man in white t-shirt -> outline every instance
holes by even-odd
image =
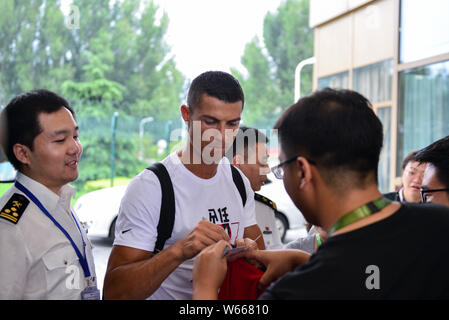
[[[201,74],[192,82],[188,95],[188,104],[181,107],[182,116],[188,127],[188,140],[184,148],[168,156],[162,163],[167,170],[173,186],[175,202],[175,217],[172,235],[166,242],[163,250],[153,255],[158,232],[162,194],[160,182],[152,171],[146,169],[132,180],[122,201],[116,225],[114,246],[110,256],[104,283],[104,298],[109,299],[192,299],[192,272],[194,259],[198,253],[208,246],[221,240],[234,244],[237,239],[247,238],[256,240],[258,247],[263,249],[264,245],[254,212],[254,195],[249,182],[241,173],[247,197],[245,206],[233,180],[229,161],[223,157],[226,151],[232,144],[239,125],[244,102],[243,92],[237,80],[227,73],[214,71]]]

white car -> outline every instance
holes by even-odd
[[[119,211],[121,200],[125,193],[127,186],[118,186],[116,187],[106,188],[87,193],[80,197],[76,202],[74,206],[75,211],[79,219],[88,230],[88,235],[91,236],[107,237],[112,239],[114,238],[115,222]]]
[[[288,195],[283,185],[283,181],[276,178],[271,172],[268,176],[268,180],[258,193],[262,195],[276,203],[277,211],[275,218],[276,218],[276,224],[283,241],[288,230],[304,229],[306,222],[302,214]]]
[[[80,197],[75,204],[74,208],[80,220],[88,230],[88,236],[108,237],[112,240],[114,237],[115,223],[119,210],[121,200],[125,192],[127,186],[116,186],[118,187],[106,188],[88,193]],[[259,193],[264,196],[275,202],[277,206],[276,222],[282,239],[285,237],[287,230],[304,228],[304,224],[305,220],[300,212],[295,206],[285,191],[282,181],[275,178],[270,173],[269,178],[270,182],[263,186]]]

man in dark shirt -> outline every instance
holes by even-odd
[[[326,230],[329,235],[327,240],[310,259],[302,251],[253,251],[246,254],[247,258],[256,259],[268,268],[258,283],[267,288],[260,299],[428,299],[449,297],[449,233],[449,208],[435,204],[403,204],[385,199],[377,187],[377,167],[383,139],[382,126],[365,97],[353,91],[324,89],[302,99],[285,111],[275,126],[279,133],[281,149],[280,157],[281,163],[272,169],[276,176],[283,179],[286,190],[307,221]],[[227,244],[220,242],[206,249],[197,260],[194,272],[194,297],[202,299],[213,298],[216,293],[216,284],[221,278],[227,262],[219,254]],[[216,271],[215,278],[204,281],[199,276],[210,268]]]
[[[402,187],[398,191],[390,192],[383,195],[390,200],[406,203],[418,203],[422,202],[421,197],[420,190],[424,174],[426,167],[426,163],[421,163],[415,160],[415,157],[418,151],[413,151],[408,154],[402,163]]]
[[[436,141],[425,148],[419,151],[416,157],[417,161],[423,163],[428,162],[424,175],[421,191],[422,201],[427,202],[439,203],[444,205],[449,206],[449,136],[447,136],[437,141]]]

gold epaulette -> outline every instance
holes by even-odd
[[[14,224],[17,224],[30,201],[22,194],[14,193],[3,208],[0,211],[0,218],[4,219]]]
[[[276,206],[275,202],[257,193],[255,193],[255,200],[263,203],[270,207],[274,210],[276,211],[277,210],[277,206]]]

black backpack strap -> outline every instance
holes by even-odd
[[[165,167],[162,163],[158,162],[147,168],[147,169],[152,171],[158,178],[160,182],[162,194],[160,214],[159,222],[157,228],[157,238],[153,254],[156,254],[163,249],[165,243],[171,236],[173,230],[175,217],[175,202],[173,186],[168,172]]]
[[[232,176],[234,183],[238,190],[242,199],[243,208],[246,204],[247,198],[246,191],[243,179],[241,176],[241,175],[237,169],[232,165],[231,166]]]

